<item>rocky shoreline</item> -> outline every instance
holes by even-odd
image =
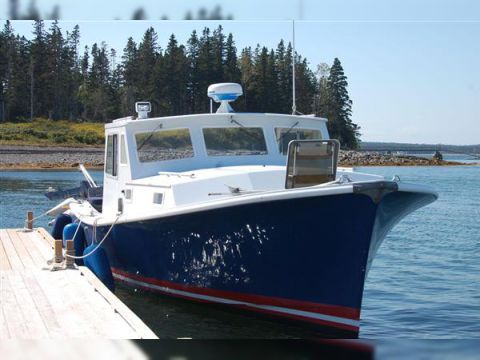
[[[351,167],[356,166],[435,166],[458,165],[465,165],[464,163],[426,158],[416,156],[408,155],[387,154],[387,153],[359,151],[340,151],[339,160],[339,166]]]
[[[75,169],[82,163],[89,168],[102,168],[104,161],[104,151],[103,147],[83,147],[79,148],[65,147],[14,146],[0,145],[0,169],[6,170],[29,169]],[[455,165],[464,165],[463,163],[448,161],[429,159],[405,155],[386,154],[373,152],[341,151],[339,157],[339,166],[351,167],[354,166],[432,166]]]

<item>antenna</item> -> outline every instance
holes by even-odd
[[[295,74],[296,62],[295,41],[295,20],[292,20],[293,39],[292,43],[293,47],[293,51],[292,74],[292,95],[293,99],[292,104],[292,115],[294,115],[297,113],[296,106],[296,84],[295,80],[296,76]]]

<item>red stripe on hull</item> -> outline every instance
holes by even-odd
[[[335,316],[355,320],[359,319],[359,310],[338,306],[318,304],[310,302],[297,301],[288,299],[274,298],[258,295],[247,294],[188,286],[132,274],[116,269],[111,268],[113,273],[135,280],[149,284],[197,294],[218,297],[236,301],[240,301],[247,302],[258,305],[269,305],[316,313],[324,315]],[[299,315],[282,313],[272,310],[251,307],[247,305],[235,304],[230,306],[272,315],[279,317],[331,327],[349,331],[358,335],[359,327]],[[176,297],[211,304],[215,302],[184,295],[176,294],[158,289],[153,289],[147,286],[137,285],[141,288],[152,291],[152,290],[160,292]],[[127,283],[128,281],[117,279]]]

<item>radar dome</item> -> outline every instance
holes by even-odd
[[[220,83],[216,84],[213,84],[208,87],[208,96],[216,102],[221,104],[217,112],[218,113],[233,112],[233,110],[229,104],[229,102],[234,101],[240,96],[243,95],[243,90],[240,84],[234,83]]]

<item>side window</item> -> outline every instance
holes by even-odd
[[[105,167],[105,172],[113,176],[117,176],[117,159],[118,155],[117,154],[118,150],[117,141],[117,136],[116,134],[114,135],[108,135],[107,140],[106,158]]]
[[[126,147],[125,136],[122,134],[120,138],[120,164],[124,165],[127,164],[127,152]]]
[[[288,144],[293,140],[320,140],[322,139],[320,130],[312,129],[290,128],[275,128],[275,133],[280,153],[286,156],[288,149]]]

